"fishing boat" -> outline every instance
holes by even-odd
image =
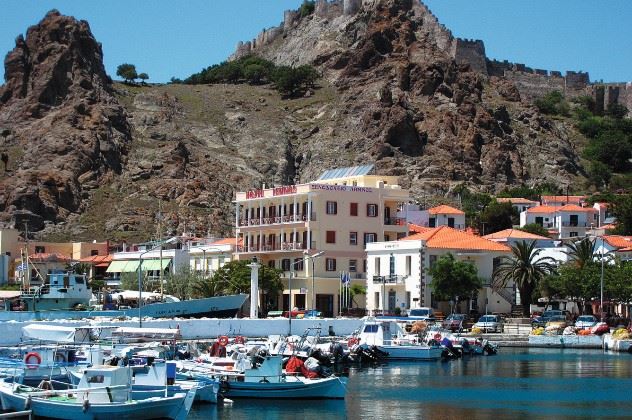
[[[415,336],[406,334],[398,324],[394,321],[372,320],[366,320],[362,326],[360,332],[349,339],[350,345],[359,344],[364,344],[370,346],[375,346],[381,351],[387,354],[386,359],[391,360],[395,359],[400,360],[437,360],[441,358],[444,349],[439,345],[429,345],[424,343]]]
[[[213,318],[226,318],[235,316],[249,296],[245,294],[231,295],[181,301],[173,296],[161,302],[149,303],[137,302],[135,308],[110,304],[100,308],[91,306],[92,291],[87,283],[86,275],[71,273],[51,273],[46,284],[23,291],[5,302],[4,308],[0,308],[0,321],[26,321],[39,320],[82,319],[94,317],[128,317],[171,318],[175,317],[192,318],[208,317]],[[145,298],[156,297],[145,293]],[[136,296],[138,299],[138,292],[132,292]]]
[[[131,399],[130,369],[126,368],[108,366],[86,369],[77,388],[66,390],[50,390],[45,384],[37,388],[26,386],[7,379],[0,381],[0,397],[4,410],[18,411],[30,408],[35,416],[62,419],[76,419],[81,420],[102,419],[107,420],[118,419],[145,419],[166,418],[180,420],[186,419],[194,399],[196,390],[192,389],[185,393],[178,393],[172,396],[155,397],[144,399]]]

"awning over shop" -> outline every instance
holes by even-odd
[[[148,260],[143,259],[142,264],[142,271],[157,271],[161,270],[161,259],[146,259]],[[171,262],[171,258],[162,258],[162,267],[163,271]]]
[[[109,266],[106,272],[114,273],[133,272],[137,270],[139,264],[139,260],[127,260],[125,261],[113,261]]]

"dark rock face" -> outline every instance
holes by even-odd
[[[94,38],[87,22],[64,16],[53,10],[38,24],[29,28],[25,38],[18,36],[16,46],[5,58],[5,83],[0,89],[0,125],[3,129],[1,148],[10,155],[9,169],[0,183],[0,219],[6,221],[31,220],[33,229],[40,229],[45,221],[56,222],[63,221],[69,214],[81,211],[83,203],[82,193],[98,187],[100,180],[109,173],[117,173],[121,171],[131,136],[126,114],[113,95],[111,82],[103,67],[101,47]]]

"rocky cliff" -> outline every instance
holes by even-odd
[[[101,50],[85,23],[52,12],[15,42],[17,47],[5,58],[6,82],[0,89],[0,122],[2,149],[9,153],[9,167],[0,184],[0,209],[3,221],[20,224],[25,217],[49,238],[138,239],[156,233],[158,202],[162,202],[162,231],[229,234],[233,216],[230,203],[236,191],[256,186],[310,181],[326,168],[373,162],[379,173],[401,176],[402,183],[417,196],[445,193],[461,182],[492,193],[509,185],[547,181],[569,185],[582,171],[577,154],[578,135],[568,122],[544,118],[523,98],[510,80],[482,75],[450,55],[451,36],[422,5],[411,0],[383,0],[367,2],[352,13],[342,13],[342,4],[319,2],[316,13],[302,18],[290,13],[287,24],[261,37],[255,49],[251,43],[247,50],[282,64],[314,64],[323,74],[319,87],[303,98],[285,100],[267,86],[229,85],[172,85],[143,87],[112,84],[103,69]]]

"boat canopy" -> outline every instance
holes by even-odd
[[[103,329],[110,329],[115,327],[89,326],[90,325],[75,327],[38,324],[30,324],[22,328],[23,334],[23,339],[29,339],[49,342],[62,343],[88,343],[92,341],[94,336],[100,334]]]

